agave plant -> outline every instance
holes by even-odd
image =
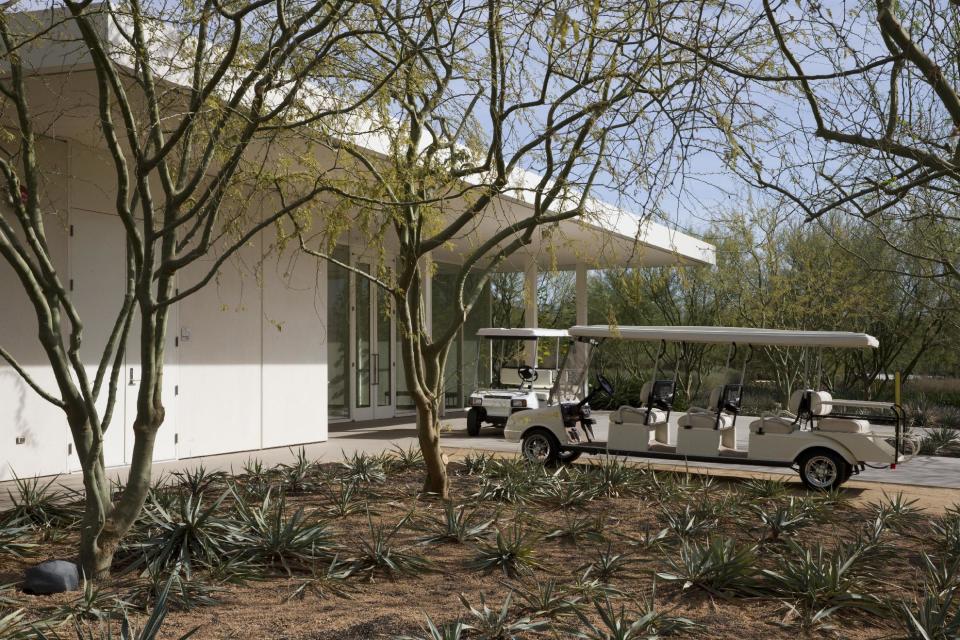
[[[79,518],[80,510],[67,502],[67,493],[51,488],[60,476],[55,476],[44,482],[38,477],[22,478],[14,475],[15,491],[7,490],[7,495],[13,506],[0,514],[0,523],[12,526],[45,527],[58,527],[68,525]]]
[[[488,640],[507,640],[516,638],[523,634],[539,632],[547,628],[547,621],[537,620],[529,616],[516,617],[511,614],[510,608],[513,596],[512,592],[508,594],[499,608],[492,608],[486,603],[485,596],[482,591],[479,595],[480,602],[478,607],[472,606],[463,593],[459,595],[460,601],[470,614],[465,628],[472,631],[476,637]]]
[[[581,612],[576,612],[586,629],[574,631],[574,637],[590,640],[632,640],[657,638],[678,633],[695,631],[701,626],[687,618],[673,616],[657,611],[654,605],[654,600],[644,601],[642,609],[636,612],[628,612],[623,604],[616,610],[609,598],[605,597],[603,602],[594,601],[596,616],[599,620],[599,626]]]
[[[484,476],[480,490],[471,497],[478,500],[520,504],[526,502],[537,489],[544,484],[550,482],[550,477],[542,467],[532,465],[522,460],[508,460],[495,460],[488,468]]]
[[[603,515],[592,516],[577,516],[565,512],[559,525],[546,533],[545,539],[562,541],[578,547],[586,541],[601,542],[605,541],[604,531],[605,527],[605,519]]]
[[[498,530],[494,544],[481,544],[477,546],[475,557],[467,564],[471,568],[490,572],[498,569],[502,571],[505,576],[512,578],[528,572],[539,565],[536,559],[536,537],[531,531],[526,531],[516,523],[506,535],[502,530]]]
[[[920,438],[918,453],[922,455],[943,456],[953,456],[960,453],[960,431],[952,428],[945,428],[941,427],[927,430]]]
[[[348,481],[327,485],[324,494],[329,504],[326,511],[330,516],[340,518],[361,512],[368,508],[366,502],[360,498],[356,481]]]
[[[574,613],[583,603],[583,597],[571,593],[560,585],[552,577],[542,581],[534,577],[531,583],[516,585],[515,592],[522,602],[522,607],[533,616],[540,617],[554,618]]]
[[[324,559],[331,556],[333,547],[332,538],[326,523],[311,520],[301,506],[289,516],[286,512],[286,497],[281,491],[275,503],[269,490],[260,505],[248,503],[240,494],[235,494],[237,522],[230,524],[229,551],[242,558],[269,567],[282,567],[288,575],[292,574],[294,567],[301,568],[317,559]]]
[[[943,593],[955,586],[960,584],[960,557],[935,559],[925,552],[921,552],[925,582],[925,588],[927,592]]]
[[[53,608],[50,612],[52,619],[64,621],[69,620],[103,620],[109,617],[122,606],[120,601],[115,593],[108,592],[100,585],[91,581],[84,580],[81,594],[68,602]]]
[[[907,638],[914,640],[954,640],[960,636],[960,595],[956,586],[952,586],[946,590],[940,591],[925,590],[922,597],[910,604],[902,601],[898,613],[898,618]]]
[[[471,452],[464,457],[463,464],[463,473],[472,476],[484,475],[494,459],[493,453],[477,452]]]
[[[907,531],[920,522],[921,514],[916,499],[906,499],[901,491],[891,498],[884,492],[883,497],[880,501],[868,504],[877,520],[882,520],[884,524],[899,532]]]
[[[205,493],[209,493],[211,489],[221,489],[227,477],[225,472],[221,471],[211,472],[201,463],[198,467],[181,471],[173,472],[173,476],[176,480],[176,490],[196,499]]]
[[[744,481],[738,485],[738,489],[751,498],[756,499],[772,500],[779,499],[785,496],[787,492],[787,485],[784,479],[760,478],[753,478]]]
[[[227,522],[216,516],[217,510],[230,492],[226,492],[204,509],[202,494],[196,496],[187,490],[169,510],[155,503],[145,509],[149,522],[149,533],[141,540],[130,543],[125,547],[123,555],[131,558],[131,569],[143,566],[151,573],[174,566],[182,567],[187,579],[192,578],[195,562],[207,567],[217,565],[223,556],[229,540],[229,527]]]
[[[573,481],[568,477],[559,474],[568,473],[566,467],[562,467],[548,481],[534,488],[530,495],[532,500],[553,508],[566,510],[571,508],[582,507],[600,495],[600,490],[594,485]]]
[[[779,557],[775,568],[762,570],[765,590],[789,601],[787,613],[783,625],[798,624],[803,628],[823,627],[834,613],[847,609],[858,609],[877,613],[882,610],[882,602],[868,591],[873,577],[861,563],[868,551],[856,545],[843,545],[829,553],[820,543],[806,549],[788,538],[787,552]]]
[[[315,564],[312,568],[311,573],[307,578],[301,579],[295,589],[286,598],[287,602],[294,599],[304,600],[307,594],[311,594],[320,599],[336,596],[342,598],[349,598],[352,590],[347,580],[353,573],[352,563],[339,561],[339,556],[335,555],[326,566],[320,567]]]
[[[388,471],[395,472],[403,472],[424,467],[424,461],[422,450],[418,447],[411,445],[405,449],[396,444],[392,448],[385,460],[385,465]]]
[[[582,482],[588,483],[599,496],[610,497],[619,497],[636,493],[642,484],[643,472],[640,468],[627,464],[623,459],[606,455],[598,461],[591,462],[582,473]]]
[[[678,556],[667,560],[667,569],[656,573],[657,577],[666,581],[680,583],[684,591],[695,586],[712,594],[721,596],[756,593],[756,548],[749,546],[738,546],[733,538],[713,537],[705,543],[683,540]]]
[[[371,582],[379,575],[385,575],[391,580],[403,575],[414,576],[434,570],[433,563],[423,556],[397,544],[395,539],[400,530],[410,521],[412,514],[408,514],[393,526],[374,525],[371,515],[368,513],[369,538],[361,540],[361,547],[354,561],[353,569],[356,574],[365,574]]]
[[[34,640],[38,638],[49,638],[47,634],[50,630],[50,625],[56,622],[49,620],[37,621],[28,619],[23,609],[17,609],[9,612],[0,611],[0,638],[7,640]]]
[[[614,552],[608,544],[606,549],[598,552],[595,559],[581,566],[579,570],[584,571],[584,576],[592,576],[605,583],[609,583],[612,579],[625,572],[634,562],[628,555],[621,553]]]
[[[25,537],[31,533],[30,527],[26,526],[2,526],[0,529],[0,557],[8,555],[20,558],[32,556],[38,544],[26,541]]]
[[[429,533],[419,538],[419,542],[426,544],[436,544],[445,542],[462,543],[479,539],[491,533],[496,517],[490,518],[485,518],[480,515],[477,509],[469,509],[464,505],[457,506],[451,501],[445,501],[443,516],[427,516],[422,525]]]
[[[662,509],[667,529],[679,538],[683,539],[694,538],[708,533],[716,529],[718,521],[715,515],[709,512],[705,512],[687,503],[682,511],[673,511],[666,509]]]
[[[469,628],[460,619],[446,624],[437,624],[427,615],[420,635],[404,635],[394,636],[393,640],[460,640],[465,637],[465,631]]]
[[[767,537],[770,541],[777,541],[785,534],[791,534],[809,524],[812,520],[809,509],[803,504],[795,502],[792,497],[786,504],[778,504],[771,508],[765,508],[758,506],[754,507]]]
[[[340,464],[341,468],[341,477],[348,482],[369,483],[383,483],[387,479],[383,464],[383,460],[379,457],[362,452],[355,452],[349,457],[343,452],[343,460]]]
[[[281,464],[277,468],[277,473],[286,493],[291,494],[305,493],[314,489],[314,474],[316,470],[316,465],[314,461],[310,460],[306,454],[305,448],[301,447],[294,455],[294,462]]]
[[[132,625],[125,610],[122,610],[122,618],[119,640],[155,640],[160,637],[160,633],[168,610],[168,600],[170,588],[174,577],[172,573],[167,583],[158,595],[153,609],[142,628],[137,628]],[[77,634],[78,640],[112,640],[114,636],[108,622],[106,629],[99,629],[95,636],[93,630],[77,627]],[[197,626],[178,638],[178,640],[186,640],[194,635],[201,628]],[[48,640],[48,636],[42,633],[35,637],[41,640]]]
[[[189,611],[199,607],[214,606],[221,603],[217,596],[219,591],[216,587],[207,583],[188,578],[181,572],[179,567],[175,567],[171,570],[152,570],[146,575],[133,583],[123,598],[123,602],[143,610],[148,610],[156,606],[162,594],[166,593],[165,605],[168,610],[181,611]]]
[[[935,549],[945,557],[951,560],[960,558],[960,514],[948,513],[943,516],[930,522],[928,528],[925,539],[933,542]]]

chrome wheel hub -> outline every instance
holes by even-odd
[[[807,461],[806,466],[806,476],[809,482],[814,486],[821,489],[827,489],[833,486],[839,475],[839,471],[834,460],[826,456],[816,456]]]
[[[547,437],[541,434],[535,434],[525,439],[523,446],[523,453],[528,460],[536,462],[544,462],[548,459],[551,447]]]

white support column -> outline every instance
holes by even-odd
[[[585,325],[589,324],[588,310],[588,293],[587,280],[588,272],[586,264],[578,262],[575,267],[575,320],[577,325]],[[581,367],[586,363],[588,352],[588,344],[578,342],[576,345],[576,361]],[[582,394],[586,392],[586,388],[581,390]],[[585,379],[585,387],[589,385]]]
[[[532,328],[538,327],[538,268],[535,257],[531,256],[524,273],[525,278],[524,285],[525,319],[525,326]],[[535,341],[527,341],[525,348],[525,362],[531,366],[536,366],[537,355]]]

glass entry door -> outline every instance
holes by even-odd
[[[363,276],[353,273],[353,288],[352,323],[353,329],[352,367],[354,372],[352,383],[353,398],[352,417],[356,420],[390,417],[394,415],[395,397],[393,379],[395,369],[394,340],[394,322],[388,293]],[[357,258],[353,263],[360,272],[371,273],[371,264]]]

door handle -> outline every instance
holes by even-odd
[[[134,376],[134,368],[132,367],[130,368],[129,369],[129,386],[133,386],[135,385]]]
[[[372,385],[379,385],[379,354],[372,354],[372,362],[373,368]]]

